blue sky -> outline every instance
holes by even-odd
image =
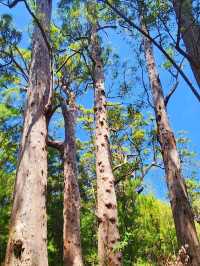
[[[179,86],[177,90],[170,101],[168,107],[169,116],[172,127],[176,134],[179,131],[184,130],[188,132],[188,136],[191,140],[191,149],[197,152],[199,159],[200,143],[199,133],[200,131],[200,104],[189,89],[186,83],[180,78],[180,82]],[[10,10],[6,7],[0,5],[0,14],[9,13],[13,15],[14,24],[18,27],[17,28],[23,32],[24,38],[23,45],[26,46],[28,36],[27,29],[31,27],[31,22],[30,17],[23,4],[24,3],[20,3],[12,10]],[[104,36],[104,41],[108,43],[112,44],[114,50],[119,53],[121,58],[130,60],[134,59],[134,54],[133,50],[130,46],[125,40],[115,33],[108,31],[106,36]],[[164,174],[160,171],[152,171],[146,179],[148,186],[149,190],[153,190],[157,196],[161,199],[166,199],[166,188],[164,178]],[[169,90],[173,84],[171,78],[167,72],[160,66],[164,63],[164,58],[155,48],[155,53],[160,72],[161,81],[165,92]],[[189,66],[185,60],[184,70],[187,75],[192,82],[197,89],[197,85],[194,78]],[[87,99],[88,103],[88,106],[90,106],[92,96],[91,92]],[[109,83],[107,79],[106,85],[109,86]]]

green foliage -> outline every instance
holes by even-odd
[[[62,161],[60,157],[60,153],[53,149],[49,149],[48,158],[48,166],[49,171],[47,191],[47,202],[48,224],[48,248],[49,266],[55,266],[55,261],[57,266],[62,266],[63,239],[62,231],[63,223],[63,180]]]
[[[6,127],[1,124],[0,139],[0,261],[1,263],[4,259],[8,236],[9,224],[11,209],[12,197],[14,188],[15,172],[17,152],[19,133],[20,128],[16,125],[13,127]]]
[[[149,0],[147,0],[146,3],[146,7],[148,11],[146,14],[146,18],[145,19],[147,23],[151,25],[155,25],[158,17],[163,17],[166,21],[169,11],[170,7],[168,1],[160,0],[155,1]]]
[[[9,118],[11,116],[16,116],[20,113],[19,112],[17,109],[10,107],[5,104],[1,103],[3,104],[0,104],[0,120],[2,123],[2,120]]]
[[[143,195],[137,196],[132,187],[131,186],[132,194],[132,198],[120,199],[121,204],[119,205],[120,219],[120,225],[122,232],[123,239],[122,240],[122,249],[124,253],[124,265],[142,265],[141,262],[145,265],[160,265],[166,263],[167,259],[174,256],[177,250],[176,236],[170,206],[166,203],[160,201],[151,195]],[[123,189],[124,189],[124,193],[131,188],[127,181]],[[126,212],[122,211],[126,208]]]

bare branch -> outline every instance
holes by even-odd
[[[81,50],[77,50],[79,51],[75,51],[74,53],[67,57],[67,59],[62,63],[60,67],[58,67],[58,69],[56,71],[57,74],[65,65],[72,57],[78,53],[80,53]]]
[[[114,171],[118,170],[118,169],[127,164],[127,156],[125,156],[124,162],[114,167],[113,170]]]
[[[140,60],[139,59],[139,64],[141,69],[142,79],[142,84],[146,94],[148,103],[150,107],[154,109],[154,107],[152,103],[151,102],[150,96],[144,80],[144,72],[142,64]]]
[[[107,0],[102,0],[102,2],[103,2],[109,6],[119,17],[123,18],[125,22],[138,31],[152,42],[164,55],[172,64],[175,68],[177,70],[188,85],[191,90],[198,100],[200,103],[200,95],[196,89],[189,80],[186,75],[173,59],[165,50],[162,46],[157,43],[154,38],[153,38],[147,33],[138,26],[132,21],[128,18],[123,13]]]
[[[98,31],[106,29],[117,29],[117,26],[111,25],[107,25],[103,26],[99,26],[101,27],[97,28],[97,32]]]
[[[40,30],[44,40],[47,46],[48,50],[51,56],[52,50],[51,46],[48,40],[45,32],[41,24],[40,23],[40,22],[36,16],[32,11],[29,6],[26,0],[23,0],[24,3],[28,11],[32,17],[35,21]]]
[[[47,126],[48,126],[51,119],[56,110],[61,106],[59,105],[55,105],[53,108],[51,105],[51,109],[50,107],[46,114]]]
[[[10,63],[14,62],[13,63],[18,70],[20,70],[20,73],[26,81],[27,83],[29,80],[28,76],[22,67],[16,60],[14,57],[12,50],[11,51],[11,48],[9,52],[1,50],[0,52],[3,53],[8,56],[11,57],[12,61],[11,59]]]
[[[9,1],[8,0],[8,4],[6,4],[2,2],[0,2],[2,4],[9,7],[9,8],[13,8],[15,6],[20,2],[23,2],[25,0],[15,0],[11,2]]]
[[[153,167],[161,168],[163,171],[164,169],[165,168],[155,162],[154,160],[153,162],[144,169],[144,173],[143,180],[144,178],[148,173],[151,169]]]
[[[29,71],[25,58],[24,60],[24,57],[20,50],[16,45],[15,48],[23,62],[27,72],[28,75]]]
[[[179,81],[176,81],[176,82],[172,87],[168,94],[165,98],[164,100],[165,104],[166,107],[167,105],[169,101],[169,100],[176,90],[179,84]]]
[[[56,149],[60,151],[63,151],[64,145],[65,144],[61,141],[55,140],[48,138],[47,143],[48,146]]]
[[[132,176],[133,172],[135,169],[135,167],[131,169],[130,170],[127,174],[120,177],[119,179],[115,180],[114,186],[115,184],[115,186],[119,183],[124,179],[127,177]]]
[[[3,4],[9,7],[9,8],[13,8],[15,6],[20,2],[23,2],[25,4],[26,8],[31,16],[35,21],[40,30],[44,40],[46,44],[50,54],[52,53],[52,49],[50,45],[45,32],[43,28],[35,14],[33,13],[28,4],[26,0],[15,0],[12,2],[10,4],[8,0],[8,4],[5,4],[1,2],[1,4]]]

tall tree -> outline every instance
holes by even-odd
[[[104,83],[104,76],[103,65],[101,55],[101,49],[98,36],[97,34],[98,24],[94,5],[91,4],[89,13],[92,14],[91,29],[91,41],[92,57],[94,65],[93,71],[93,75],[95,99],[95,119],[96,125],[95,134],[96,156],[97,193],[97,206],[98,228],[98,251],[99,265],[121,265],[122,261],[122,255],[115,248],[120,239],[119,240],[117,205],[117,202],[114,184],[115,184],[115,180],[112,169],[111,154],[109,140],[109,129],[107,123],[107,118],[106,101]],[[92,11],[92,6],[95,10]]]
[[[179,49],[181,36],[184,42],[186,49],[186,54],[197,82],[200,87],[200,66],[199,68],[200,62],[200,38],[199,40],[200,32],[200,25],[199,23],[193,14],[192,0],[173,0],[174,9],[176,13],[178,28],[177,41],[176,45]]]
[[[76,124],[75,117],[76,112],[75,95],[69,88],[69,83],[66,78],[62,78],[62,91],[66,94],[67,98],[66,100],[60,96],[60,104],[64,120],[65,137],[64,141],[57,141],[49,139],[48,141],[48,145],[59,150],[61,154],[63,162],[64,189],[63,216],[64,223],[63,228],[63,258],[65,266],[72,265],[81,266],[83,265],[82,256],[81,246],[80,229],[80,198],[79,187],[77,177],[76,150],[75,128]]]
[[[70,265],[79,266],[83,265],[82,258],[81,246],[80,231],[80,196],[78,183],[77,178],[76,153],[75,125],[75,115],[76,111],[75,98],[73,92],[69,92],[68,105],[68,109],[62,102],[62,112],[64,117],[65,127],[65,139],[63,155],[64,171],[64,207],[63,211],[64,217],[64,229],[63,233],[64,249],[64,266]]]
[[[37,265],[48,266],[47,249],[47,234],[46,201],[47,169],[47,154],[46,147],[47,129],[45,116],[50,104],[51,98],[51,57],[47,41],[49,38],[49,33],[51,13],[51,0],[36,0],[37,10],[37,14],[39,25],[36,24],[33,35],[32,52],[32,60],[29,79],[28,99],[25,114],[24,125],[18,161],[17,172],[14,193],[14,199],[12,211],[9,238],[6,255],[5,265]]]
[[[144,37],[144,49],[148,73],[151,87],[158,131],[158,138],[160,145],[165,168],[166,178],[174,221],[176,230],[177,238],[180,246],[187,247],[190,259],[189,264],[195,266],[200,265],[200,247],[194,222],[194,218],[189,201],[184,180],[182,176],[181,169],[180,160],[173,131],[172,130],[168,118],[162,86],[157,72],[155,60],[153,53],[152,43],[148,38]],[[144,8],[141,3],[140,10],[142,28],[148,35],[148,29],[143,15]]]

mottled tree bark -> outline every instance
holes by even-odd
[[[192,1],[190,0],[173,0],[173,3],[176,14],[178,26],[184,42],[186,49],[187,55],[188,53],[189,59],[188,57],[193,72],[197,82],[200,87],[200,26],[193,15],[192,6]]]
[[[91,38],[92,56],[94,63],[94,74],[95,100],[95,115],[96,127],[95,134],[96,156],[96,164],[97,186],[97,206],[98,228],[98,251],[99,265],[103,266],[107,265],[114,266],[121,265],[122,256],[121,253],[114,250],[115,245],[119,242],[119,238],[117,210],[117,203],[114,185],[114,178],[112,170],[109,137],[109,131],[107,123],[106,98],[105,95],[103,67],[101,57],[101,50],[96,31],[96,26],[93,25]]]
[[[64,266],[83,266],[82,257],[81,247],[80,230],[80,196],[78,183],[77,178],[76,153],[75,125],[75,114],[76,108],[73,94],[69,93],[70,95],[68,108],[63,102],[62,106],[62,110],[65,124],[65,141],[63,147],[64,180],[64,208],[63,212],[64,218],[63,239],[64,243]]]
[[[76,154],[76,150],[75,127],[76,123],[75,118],[76,107],[74,93],[64,90],[66,93],[68,98],[67,102],[63,99],[61,99],[61,107],[64,120],[65,136],[65,141],[48,140],[48,145],[60,151],[62,155],[63,161],[64,188],[63,218],[64,222],[63,229],[63,254],[64,266],[83,266],[81,245],[80,230],[80,198],[79,187],[77,177]]]
[[[158,73],[157,73],[155,61],[151,42],[146,38],[144,38],[144,47],[147,65],[147,68],[151,86],[156,117],[158,133],[158,139],[160,143],[165,169],[166,177],[167,184],[169,192],[169,196],[175,225],[178,242],[180,247],[188,245],[188,254],[190,257],[190,263],[187,265],[191,265],[195,266],[200,265],[200,248],[196,230],[195,227],[193,215],[189,201],[185,185],[184,180],[181,174],[181,169],[179,156],[176,145],[174,134],[170,126],[169,121],[167,116],[167,112],[164,99],[163,92]],[[143,25],[143,30],[147,31],[146,25]]]
[[[36,25],[33,36],[32,53],[32,60],[30,72],[30,80],[26,110],[25,114],[24,125],[18,162],[16,181],[15,184],[14,197],[8,243],[5,262],[5,266],[48,266],[47,247],[47,230],[46,207],[47,166],[47,158],[46,143],[47,131],[45,114],[49,106],[51,99],[51,61],[48,48],[39,28]],[[51,12],[51,0],[37,0],[38,9],[37,12],[42,27],[48,36]]]

